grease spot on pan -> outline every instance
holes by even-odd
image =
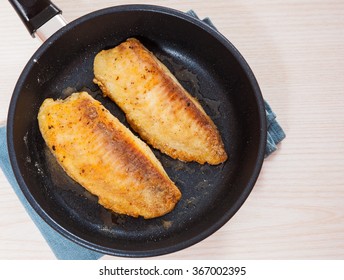
[[[34,165],[37,170],[37,172],[38,174],[43,176],[44,174],[44,172],[42,166],[37,162],[35,162]]]
[[[209,112],[209,116],[214,120],[215,119],[217,119],[221,117],[220,109],[221,103],[222,102],[218,100],[214,100],[207,98],[203,97],[202,101],[203,100],[204,101],[202,105],[204,106],[204,105],[208,107],[210,109],[206,111]]]
[[[173,222],[171,221],[166,220],[162,220],[162,224],[163,228],[167,230],[172,227]]]
[[[62,90],[62,96],[61,96],[63,99],[67,97],[76,92],[77,92],[77,89],[73,87],[68,87]]]
[[[24,136],[23,139],[24,142],[26,147],[28,147],[28,131],[27,131]]]

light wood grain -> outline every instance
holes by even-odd
[[[276,152],[266,160],[256,186],[244,205],[226,225],[207,239],[185,250],[161,257],[158,259],[344,259],[344,65],[344,1],[305,1],[242,0],[192,1],[171,1],[148,1],[151,3],[186,11],[192,8],[202,17],[209,16],[220,30],[240,51],[253,69],[264,96],[276,112],[280,123],[286,131],[287,137]],[[24,210],[3,174],[0,172],[0,259],[54,259],[52,252]],[[0,122],[5,122],[12,91],[23,67],[40,44],[29,35],[7,1],[0,1],[0,76]],[[64,11],[65,18],[69,21],[100,8],[129,3],[148,3],[144,1],[109,1],[55,0],[56,4]],[[118,259],[106,255],[103,259]]]

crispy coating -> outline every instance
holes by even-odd
[[[164,170],[162,166],[148,146],[137,137],[106,109],[86,92],[81,92],[73,94],[65,100],[46,99],[41,106],[38,114],[39,128],[46,143],[60,164],[69,176],[99,198],[99,203],[105,207],[117,213],[129,215],[135,217],[142,216],[146,218],[152,218],[164,215],[173,209],[181,196],[180,191],[170,179]]]
[[[155,148],[172,157],[184,161],[195,161],[202,164],[207,163],[215,165],[226,161],[227,157],[221,137],[215,125],[196,99],[191,96],[181,85],[168,69],[149,51],[136,39],[131,38],[114,48],[102,51],[95,56],[94,67],[94,81],[102,90],[104,95],[109,97],[123,110],[130,125],[140,136],[144,140]]]

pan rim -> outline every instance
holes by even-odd
[[[259,176],[264,160],[266,141],[266,118],[263,99],[258,83],[251,69],[246,61],[233,44],[217,31],[205,23],[185,13],[169,8],[152,5],[138,5],[132,4],[111,7],[95,11],[78,18],[59,30],[48,39],[33,55],[26,65],[20,76],[13,92],[8,113],[7,124],[7,141],[11,165],[18,184],[25,197],[38,215],[51,227],[65,237],[84,247],[106,254],[125,257],[150,257],[168,254],[187,248],[203,240],[211,235],[218,230],[232,218],[245,202],[252,190]],[[192,238],[169,247],[142,251],[129,251],[110,248],[95,244],[75,235],[71,232],[61,226],[51,218],[49,214],[45,212],[30,192],[20,172],[13,141],[14,136],[13,125],[15,114],[16,104],[18,99],[26,77],[36,59],[39,59],[49,47],[65,33],[76,26],[95,17],[125,11],[134,11],[157,12],[177,17],[190,22],[196,25],[212,35],[231,52],[246,74],[254,93],[259,112],[260,130],[259,145],[255,168],[252,173],[249,181],[238,199],[231,209],[230,209],[206,230],[200,233]]]

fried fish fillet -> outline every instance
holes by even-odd
[[[160,61],[135,38],[131,38],[112,49],[104,50],[97,54],[94,61],[94,82],[99,85],[104,95],[109,97],[123,110],[130,125],[147,143],[173,158],[185,161],[195,161],[202,164],[207,163],[214,165],[224,162],[227,158],[223,142],[215,124],[205,112],[197,100],[186,91],[172,74]]]
[[[180,191],[170,179],[164,170],[161,164],[147,145],[137,137],[97,101],[85,92],[74,93],[65,100],[46,99],[41,106],[38,114],[39,128],[46,143],[66,173],[90,192],[97,196],[101,205],[117,213],[129,215],[135,217],[142,216],[146,218],[152,218],[164,215],[173,209],[181,196]]]

